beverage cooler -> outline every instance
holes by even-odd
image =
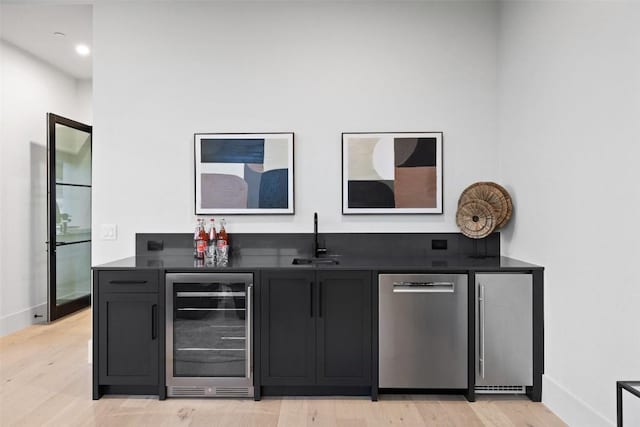
[[[180,273],[166,275],[166,382],[168,396],[233,397],[253,397],[252,301],[253,277],[252,273]]]

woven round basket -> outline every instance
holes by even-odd
[[[511,217],[513,210],[513,206],[511,198],[505,188],[494,182],[479,182],[471,185],[464,190],[461,195],[458,202],[458,207],[472,200],[481,200],[490,204],[495,213],[496,221],[496,228],[501,228],[508,222]]]
[[[488,202],[478,199],[473,199],[459,206],[456,217],[456,222],[462,233],[466,236],[475,239],[480,239],[485,237],[492,233],[496,227],[496,220],[494,210]]]

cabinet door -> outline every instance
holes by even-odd
[[[533,379],[533,328],[532,301],[532,274],[502,273],[476,275],[477,315],[477,328],[476,341],[477,355],[476,386],[531,386]]]
[[[301,272],[263,272],[261,282],[262,305],[261,310],[261,368],[262,385],[311,385],[315,383],[315,333],[313,296],[314,288],[314,273],[309,271]]]
[[[99,295],[98,300],[99,317],[98,322],[99,358],[99,383],[103,385],[157,385],[159,381],[159,342],[158,295],[153,293],[138,294],[132,293],[105,293]]]
[[[317,383],[321,385],[337,385],[366,386],[371,384],[371,370],[372,354],[371,341],[372,327],[371,292],[371,273],[358,271],[322,271],[317,274],[318,311],[317,322]]]

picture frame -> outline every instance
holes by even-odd
[[[443,132],[343,132],[342,137],[342,215],[361,214],[443,214]]]
[[[194,165],[195,211],[196,215],[232,214],[282,214],[289,215],[294,214],[294,132],[278,132],[274,133],[194,133]]]

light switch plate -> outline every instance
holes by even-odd
[[[101,227],[101,239],[104,240],[116,240],[117,238],[117,225],[115,224],[102,224]]]

